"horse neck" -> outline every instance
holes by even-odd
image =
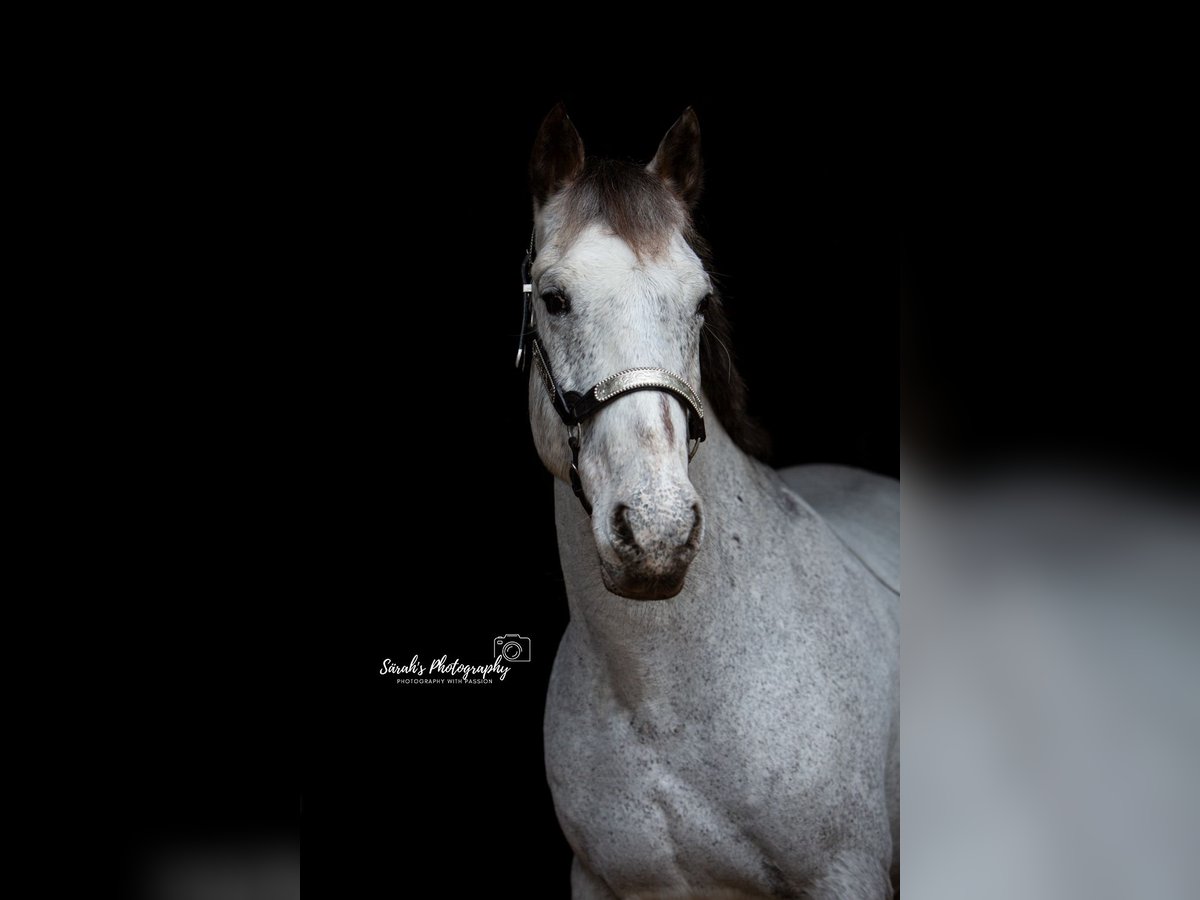
[[[603,586],[590,520],[566,483],[555,480],[555,503],[559,548],[571,616],[573,639],[608,671],[610,684],[631,705],[668,692],[675,668],[694,657],[707,655],[712,640],[736,627],[738,596],[729,572],[734,566],[727,551],[733,540],[742,551],[751,551],[755,544],[753,532],[779,510],[770,495],[779,483],[771,470],[743,452],[713,416],[706,438],[688,471],[704,505],[706,535],[680,594],[666,601],[638,601],[614,596]]]

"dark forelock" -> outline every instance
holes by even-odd
[[[665,250],[674,232],[689,230],[690,222],[686,210],[662,179],[635,164],[603,159],[588,159],[582,175],[564,189],[562,197],[563,218],[558,239],[564,245],[570,243],[589,224],[602,224],[627,243],[639,255],[655,255]]]

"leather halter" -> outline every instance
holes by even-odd
[[[572,455],[569,475],[572,488],[588,515],[592,515],[592,507],[584,491],[578,469],[580,447],[581,423],[597,414],[601,409],[625,395],[640,391],[657,391],[673,395],[683,404],[688,421],[689,463],[705,439],[704,412],[697,393],[683,377],[666,369],[655,367],[630,368],[606,377],[584,392],[565,391],[554,376],[534,325],[531,269],[534,256],[532,239],[522,266],[523,296],[523,315],[521,336],[516,358],[516,366],[521,369],[531,355],[539,369],[553,408],[568,429],[568,442]]]

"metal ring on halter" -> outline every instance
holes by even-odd
[[[691,461],[698,451],[700,443],[700,438],[691,439],[688,454],[689,463]]]
[[[577,421],[568,427],[568,442],[571,452],[571,461],[569,469],[569,477],[572,489],[588,515],[592,515],[592,506],[586,495],[578,468],[579,455],[581,444],[581,424]]]

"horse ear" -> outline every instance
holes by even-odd
[[[694,110],[689,106],[665,135],[648,170],[664,179],[672,189],[688,207],[694,206],[700,195],[702,184],[702,165],[699,122]]]
[[[540,207],[556,192],[582,174],[584,163],[584,148],[581,138],[568,116],[564,105],[560,101],[547,115],[541,125],[534,143],[530,164],[530,183],[535,203]]]

